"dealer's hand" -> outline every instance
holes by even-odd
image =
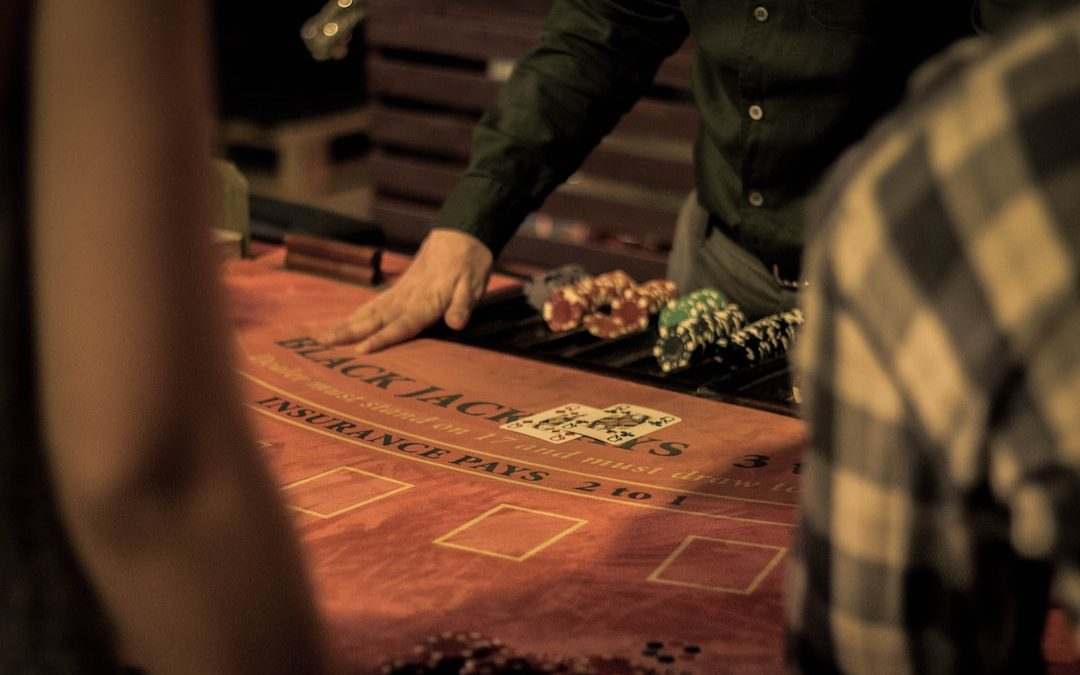
[[[376,351],[411,338],[442,318],[451,329],[460,330],[466,326],[473,308],[482,296],[493,264],[492,252],[475,237],[460,231],[447,229],[433,229],[426,238],[405,274],[390,288],[356,311],[322,337],[322,341],[331,344],[358,342],[357,350],[363,353]]]

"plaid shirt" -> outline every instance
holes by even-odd
[[[807,673],[1041,672],[1044,666],[1039,642],[1051,597],[1075,617],[1080,610],[1080,11],[1074,10],[1002,41],[963,42],[917,74],[907,103],[837,165],[820,195],[821,226],[807,247],[806,327],[797,349],[812,440],[802,479],[803,524],[790,574],[786,616],[792,667]]]

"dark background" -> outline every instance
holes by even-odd
[[[300,36],[300,28],[306,20],[317,14],[324,4],[324,0],[299,0],[283,3],[257,3],[250,0],[218,0],[215,5],[215,40],[218,63],[218,108],[223,118],[241,117],[264,124],[353,107],[365,101],[364,60],[362,30],[351,39],[347,56],[343,60],[319,62],[312,58]]]

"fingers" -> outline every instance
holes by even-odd
[[[355,350],[360,353],[374,352],[415,336],[431,321],[413,314],[404,314],[388,321],[378,309],[365,307],[357,312],[344,322],[328,329],[316,339],[326,345],[339,345],[359,342]]]
[[[360,353],[371,353],[404,341],[417,336],[431,321],[417,321],[412,315],[405,315],[387,325],[365,339],[357,346],[356,351]]]
[[[468,323],[475,300],[473,293],[467,280],[461,279],[456,283],[449,306],[444,315],[444,322],[451,328],[455,330],[463,330]]]
[[[328,344],[339,344],[359,342],[355,350],[360,353],[371,353],[411,338],[436,321],[442,313],[446,305],[446,301],[431,293],[431,289],[406,282],[399,287],[390,290],[369,304],[357,310],[341,324],[327,332]]]
[[[318,338],[320,342],[329,345],[337,345],[361,341],[383,328],[386,322],[378,306],[370,305],[358,310],[348,317],[342,322],[328,329]]]
[[[466,326],[473,308],[483,292],[492,264],[492,254],[488,248],[472,236],[458,231],[435,229],[428,235],[408,270],[397,283],[366,306],[355,312],[342,323],[326,331],[324,343],[331,344],[359,342],[356,350],[363,353],[376,351],[414,337],[441,317],[449,327],[459,330]]]

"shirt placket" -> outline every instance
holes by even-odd
[[[759,177],[754,169],[758,162],[754,162],[764,125],[770,112],[764,96],[760,55],[763,48],[764,32],[770,29],[770,1],[752,0],[747,5],[743,43],[739,63],[739,82],[741,102],[741,146],[741,176],[744,208],[759,209],[766,205],[767,197],[758,181]]]

